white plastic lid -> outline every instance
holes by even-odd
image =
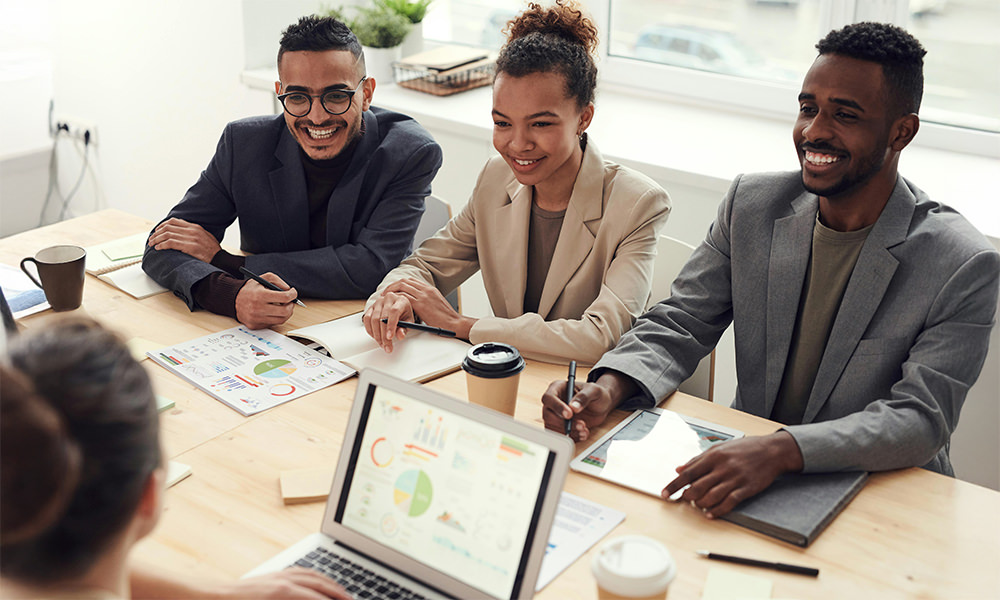
[[[663,592],[676,575],[676,565],[665,546],[652,538],[639,535],[630,535],[611,539],[601,546],[592,561],[592,572],[600,587],[608,592],[625,597],[640,597],[649,596]]]

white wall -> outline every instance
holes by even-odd
[[[150,219],[160,219],[179,200],[211,158],[225,123],[237,118],[271,111],[270,97],[241,85],[239,76],[245,65],[242,4],[239,0],[144,0],[136,3],[123,0],[56,0],[52,5],[53,35],[54,95],[56,112],[95,122],[98,131],[97,174],[105,206],[126,210]],[[72,181],[80,163],[62,159],[61,181]],[[79,203],[86,207],[101,191],[91,188]]]

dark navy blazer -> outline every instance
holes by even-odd
[[[209,166],[168,215],[198,224],[221,241],[227,227],[238,219],[242,250],[248,253],[245,267],[256,273],[274,272],[305,297],[336,299],[367,298],[390,270],[408,255],[432,181],[442,163],[442,150],[426,130],[410,117],[375,107],[363,113],[365,132],[340,183],[332,193],[327,214],[327,246],[310,249],[307,189],[299,146],[286,127],[283,115],[253,117],[228,123]],[[191,287],[218,268],[176,250],[157,251],[147,247],[143,260],[143,270],[195,309]]]

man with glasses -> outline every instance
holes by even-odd
[[[409,253],[431,183],[443,160],[440,148],[426,131],[410,117],[370,106],[376,83],[367,73],[360,43],[347,26],[334,18],[309,16],[286,28],[280,42],[276,95],[284,108],[283,115],[243,119],[227,125],[211,162],[182,200],[150,234],[142,268],[154,279],[183,299],[192,310],[198,307],[232,317],[254,329],[284,323],[290,316],[297,296],[333,299],[367,298],[386,274]],[[221,250],[220,242],[227,227],[238,219],[243,257]],[[242,276],[241,266],[276,285],[281,291],[272,290]]]

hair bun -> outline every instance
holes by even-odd
[[[596,53],[598,44],[597,28],[574,0],[556,0],[555,5],[551,7],[543,7],[535,2],[529,3],[528,8],[508,23],[505,29],[509,43],[533,33],[556,35],[573,43],[581,45],[591,54]]]
[[[29,540],[43,533],[61,517],[73,496],[80,478],[82,459],[80,447],[69,435],[65,421],[47,399],[38,393],[27,377],[16,369],[0,365],[0,458],[0,493],[2,497],[2,509],[0,513],[0,542],[4,547]]]

